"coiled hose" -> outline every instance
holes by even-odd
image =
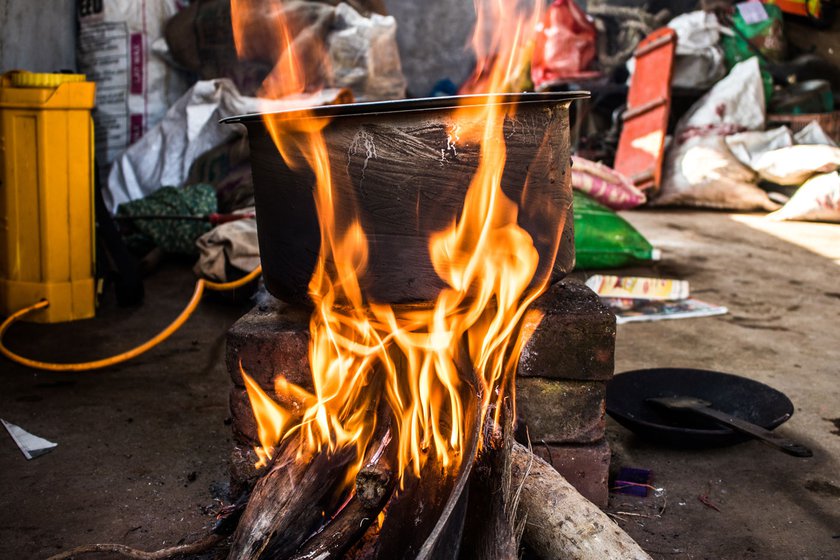
[[[142,354],[153,348],[168,338],[181,327],[191,316],[200,302],[205,289],[213,291],[229,291],[246,285],[261,275],[262,270],[260,265],[254,270],[236,281],[221,283],[198,279],[191,299],[183,310],[171,323],[152,338],[143,343],[129,350],[113,356],[89,362],[73,363],[53,363],[34,360],[18,355],[7,348],[3,342],[3,338],[6,332],[16,321],[32,312],[49,307],[49,302],[45,299],[11,314],[0,326],[0,352],[9,359],[17,363],[31,368],[59,372],[75,372],[99,369],[125,362]]]

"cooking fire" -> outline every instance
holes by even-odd
[[[267,388],[254,379],[241,359],[237,363],[255,421],[258,479],[237,526],[229,558],[449,558],[516,558],[526,516],[516,511],[534,464],[529,451],[511,447],[515,420],[515,376],[523,347],[543,313],[533,303],[568,270],[570,263],[557,260],[570,209],[568,105],[577,95],[509,94],[526,63],[527,47],[542,15],[539,1],[526,8],[514,1],[476,2],[478,18],[473,44],[478,61],[459,98],[314,107],[329,58],[318,40],[296,40],[281,3],[274,3],[275,25],[270,34],[283,51],[260,96],[290,103],[290,109],[232,121],[248,125],[257,195],[257,214],[267,287],[276,296],[310,308],[307,359],[312,378],[293,383],[288,372],[275,371]],[[267,33],[250,33],[248,26],[265,2],[233,1],[234,37],[241,56],[255,52]],[[308,263],[295,248],[294,234],[316,240],[317,259]],[[306,289],[291,283],[283,268],[308,270]],[[621,543],[621,534],[611,527],[606,532]]]
[[[836,0],[57,0],[49,2],[6,1],[0,1],[0,483],[0,558],[54,560],[122,557],[149,560],[647,560],[663,558],[837,558],[839,420],[837,409],[836,280],[840,251],[840,30]]]

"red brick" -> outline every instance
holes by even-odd
[[[252,445],[235,444],[231,451],[229,459],[230,479],[230,490],[229,494],[234,501],[246,491],[253,487],[256,482],[266,471],[267,465],[257,469],[256,465],[258,458]]]
[[[605,440],[587,445],[568,445],[546,444],[536,441],[532,442],[533,452],[553,466],[570,483],[585,497],[601,508],[606,507],[609,495],[608,481],[609,477],[610,451],[609,446]]]
[[[537,378],[518,378],[516,382],[516,408],[518,421],[517,432],[522,435],[526,427],[531,441],[544,441],[548,443],[590,443],[603,438],[605,425],[605,398],[606,386],[605,382],[566,381]]]
[[[232,421],[232,427],[234,436],[237,442],[247,445],[258,445],[259,443],[256,422],[246,390],[239,387],[234,387],[230,390],[229,399],[229,404]]]
[[[259,440],[256,421],[250,399],[246,389],[234,385],[229,392],[229,405],[234,435],[239,442],[250,444],[257,444]],[[280,397],[272,391],[268,391],[268,396],[275,402],[280,405],[286,410],[302,413],[301,404],[287,397]]]
[[[609,380],[614,373],[615,315],[601,303],[597,295],[584,285],[573,281],[564,281],[556,284],[532,304],[524,319],[524,332],[532,334],[524,346],[518,365],[518,376],[523,377],[538,377],[581,380]]]
[[[310,309],[292,306],[274,299],[271,303],[258,305],[237,321],[227,333],[226,365],[235,385],[245,386],[239,368],[240,359],[243,370],[267,391],[273,392],[274,378],[278,375],[284,376],[291,382],[310,390],[312,389],[312,379],[308,358]]]

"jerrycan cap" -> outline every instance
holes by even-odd
[[[77,83],[86,81],[86,77],[84,74],[66,73],[37,73],[25,71],[12,71],[7,74],[11,87],[36,88],[54,88],[66,83]]]

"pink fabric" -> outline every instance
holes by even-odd
[[[640,190],[624,175],[605,165],[572,155],[572,187],[587,194],[602,204],[614,210],[621,210],[633,208],[643,204],[646,200],[645,194]]]

